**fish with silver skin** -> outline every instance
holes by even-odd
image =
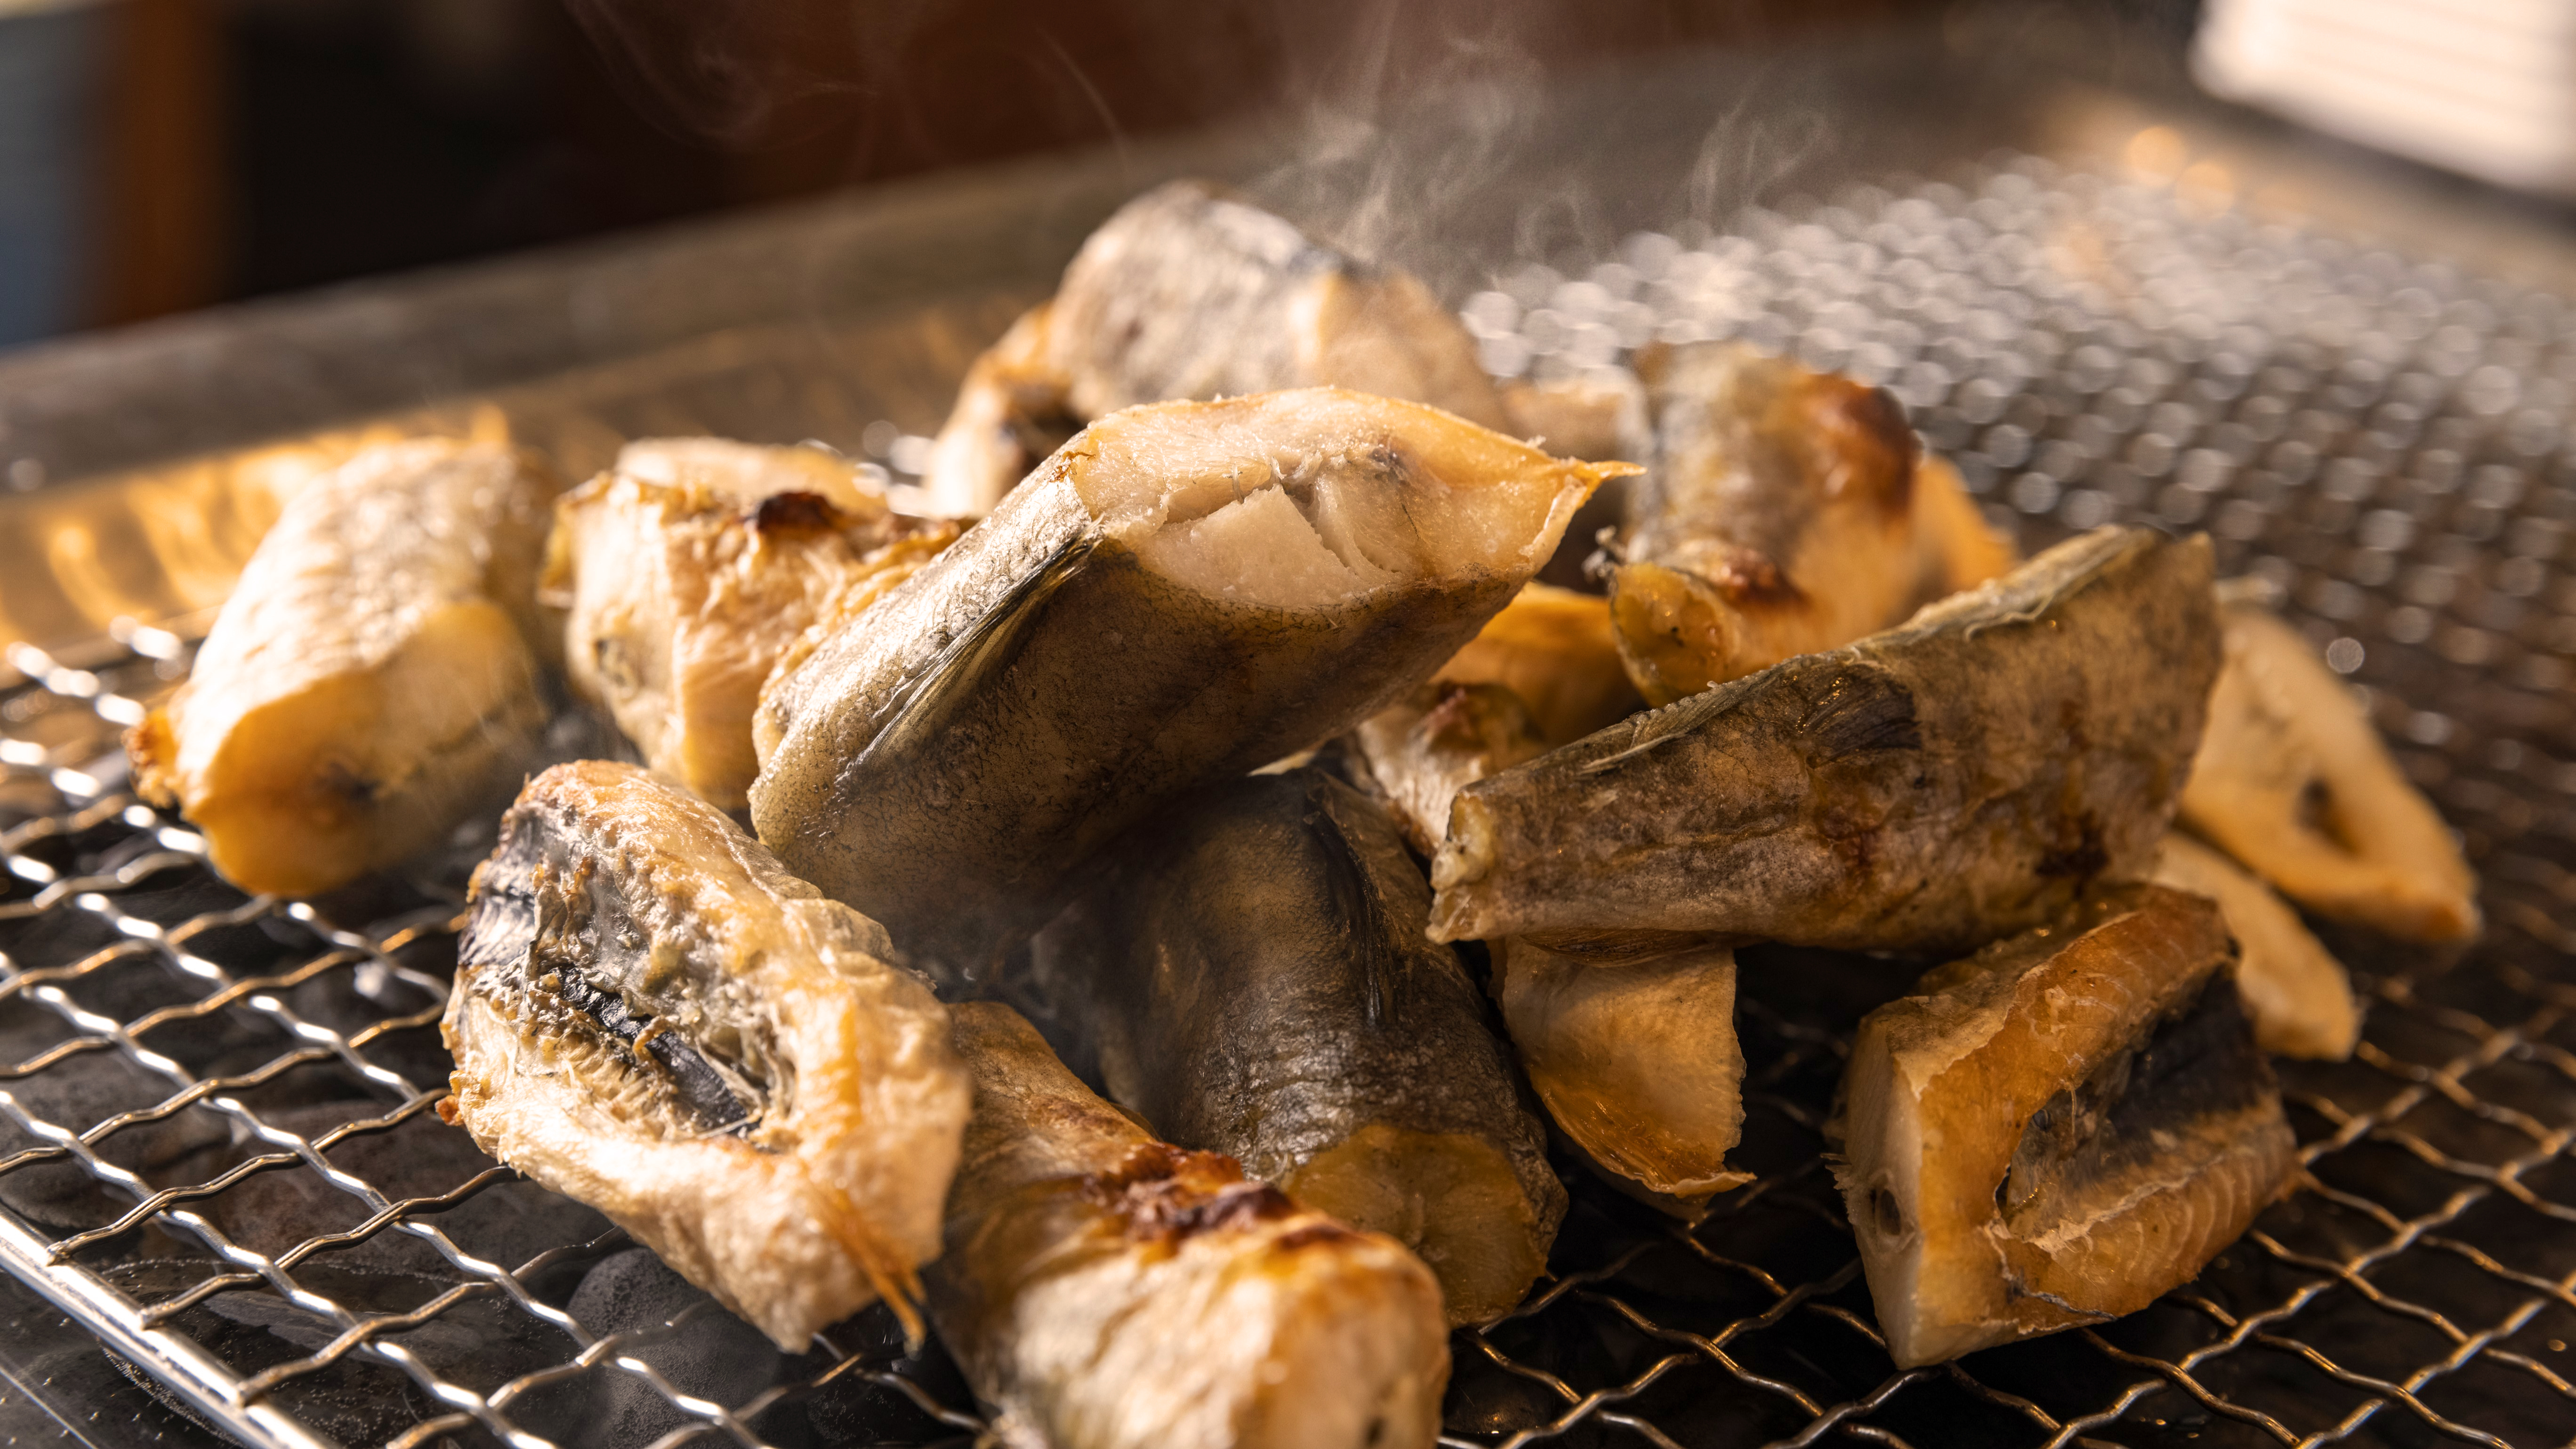
[[[1737,973],[1732,950],[1692,938],[1644,931],[1511,938],[1494,944],[1494,992],[1532,1088],[1560,1130],[1598,1175],[1629,1195],[1683,1218],[1698,1218],[1714,1196],[1753,1179],[1725,1162],[1742,1137],[1744,1060],[1734,1022]]]
[[[766,691],[754,732],[764,763],[749,800],[760,835],[792,869],[887,925],[900,949],[942,969],[973,974],[1052,913],[1064,874],[1169,799],[1322,742],[1413,686],[1470,639],[1552,552],[1566,519],[1613,466],[1564,462],[1430,408],[1328,388],[1214,402],[1160,404],[1113,413],[1064,447],[993,515]]]
[[[2239,947],[2238,989],[2258,1043],[2267,1053],[2301,1058],[2341,1060],[2349,1057],[2360,1039],[2360,1008],[2345,968],[2308,929],[2294,909],[2266,885],[2208,846],[2176,830],[2165,837],[2148,880],[2216,900]]]
[[[565,670],[575,693],[605,709],[651,767],[725,810],[740,810],[759,767],[750,727],[761,687],[818,620],[852,617],[956,539],[956,524],[897,515],[878,492],[861,487],[853,464],[814,447],[758,447],[710,437],[630,442],[612,469],[559,499],[538,597],[565,612]]]
[[[1028,990],[1032,1010],[1119,1101],[1177,1144],[1227,1153],[1304,1203],[1413,1247],[1440,1277],[1452,1323],[1482,1322],[1516,1305],[1541,1270],[1566,1203],[1563,1188],[1546,1164],[1542,1127],[1521,1105],[1507,1055],[1487,1028],[1480,994],[1453,951],[1423,936],[1430,893],[1387,812],[1346,785],[1313,768],[1241,779],[1188,799],[1132,832],[1086,881],[1074,903],[1033,942]]]
[[[1631,489],[1630,531],[1608,589],[1620,648],[1633,681],[1649,703],[1664,704],[1798,656],[1834,648],[1898,623],[1923,603],[1983,582],[2012,565],[2011,546],[1988,529],[1946,465],[1924,459],[1901,405],[1884,390],[1732,343],[1646,350],[1637,364],[1649,383],[1656,446],[1650,473]]]
[[[1156,1139],[1079,1083],[1023,1018],[995,1002],[956,1007],[956,1044],[973,1078],[976,1102],[947,1216],[946,1252],[926,1273],[930,1315],[993,1420],[1000,1444],[1058,1449],[1426,1449],[1435,1442],[1449,1362],[1437,1284],[1418,1259],[1384,1236],[1354,1230],[1244,1174],[1222,1155],[1182,1151]]]
[[[1184,180],[1165,184],[1131,201],[1094,232],[1071,263],[1054,298],[1020,319],[971,369],[925,469],[924,485],[941,511],[982,515],[1072,431],[1122,408],[1163,401],[1211,399],[1322,385],[1426,403],[1488,428],[1514,428],[1464,326],[1408,273],[1370,268],[1307,239],[1292,224],[1206,181]]]
[[[466,1127],[483,1150],[546,1186],[600,1210],[789,1353],[818,1330],[881,1298],[916,1330],[917,1267],[939,1251],[943,1207],[970,1107],[971,1086],[950,1038],[949,1014],[919,979],[887,963],[884,932],[849,907],[822,898],[713,807],[630,765],[586,760],[557,766],[531,780],[503,820],[500,846],[474,877],[457,978],[441,1031],[457,1065],[441,1115]]]
[[[1871,1012],[1856,1034],[1843,1090],[1844,1164],[1837,1168],[1880,1326],[1900,1368],[1941,1361],[1980,1348],[2130,1314],[2193,1276],[2283,1190],[2296,1164],[2296,1142],[2237,995],[2228,930],[2214,903],[2153,885],[2102,891],[2061,924],[2016,937],[1928,974],[1910,995]]]
[[[2355,921],[2402,938],[2432,942],[2469,941],[2480,929],[2476,878],[2435,808],[2405,778],[2353,694],[2298,632],[2263,606],[2246,586],[2233,581],[2223,592],[2220,614],[2225,663],[2211,698],[2210,722],[2181,800],[2184,823],[2297,902],[2320,915]]]
[[[460,821],[506,797],[547,724],[540,674],[547,648],[533,593],[549,502],[561,485],[534,458],[503,445],[420,439],[368,448],[298,492],[258,546],[175,697],[128,733],[137,791],[148,801],[178,808],[204,837],[214,868],[247,891],[295,896],[326,891],[443,841]]]
[[[2151,864],[2198,737],[2218,655],[2208,542],[2114,526],[2071,539],[1994,582],[1927,607],[1905,625],[1828,653],[1801,657],[1615,726],[1459,791],[1434,869],[1436,939],[1489,939],[1555,930],[1652,929],[1863,950],[1961,950],[2050,919],[2095,878],[2135,878]]]

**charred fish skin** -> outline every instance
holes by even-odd
[[[2405,777],[2351,692],[2300,634],[2233,581],[2222,588],[2221,625],[2226,661],[2212,696],[2210,723],[2181,802],[2185,824],[2310,910],[2412,940],[2453,943],[2475,938],[2481,926],[2476,877],[2436,810]]]
[[[560,484],[535,459],[502,445],[423,438],[369,448],[296,494],[254,553],[176,696],[127,735],[139,794],[180,811],[203,833],[215,869],[247,891],[290,895],[322,893],[441,842],[461,819],[505,797],[546,723],[540,625],[533,586],[547,506]]]
[[[1452,950],[1424,938],[1429,893],[1388,813],[1341,782],[1310,768],[1240,780],[1191,798],[1135,831],[1032,947],[1034,997],[1119,1100],[1176,1143],[1226,1153],[1309,1204],[1406,1242],[1439,1273],[1453,1322],[1483,1321],[1515,1305],[1538,1274],[1565,1206],[1564,1190],[1546,1164],[1542,1127],[1520,1104],[1508,1056],[1487,1027],[1481,995]]]
[[[949,1209],[946,1253],[927,1273],[929,1311],[1005,1442],[1065,1449],[1429,1449],[1450,1364],[1437,1284],[1419,1261],[1394,1242],[1302,1207],[1217,1154],[1184,1152],[1157,1141],[1081,1085],[1025,1021],[996,1002],[958,1006],[955,1039],[975,1081],[975,1108]]]
[[[2209,847],[2175,830],[2164,839],[2149,879],[2217,902],[2241,951],[2236,983],[2260,1047],[2271,1054],[2301,1058],[2339,1060],[2350,1057],[2360,1037],[2361,1011],[2346,971],[2288,904],[2263,883]]]
[[[1734,1022],[1736,967],[1732,951],[1696,940],[1639,932],[1575,939],[1512,938],[1495,947],[1495,994],[1531,1085],[1555,1124],[1598,1175],[1622,1191],[1684,1220],[1700,1217],[1715,1196],[1754,1179],[1725,1161],[1742,1137],[1744,1060]]]
[[[759,765],[751,727],[760,689],[813,623],[839,613],[844,595],[878,596],[957,538],[956,524],[897,515],[880,496],[859,487],[850,463],[814,448],[763,448],[716,439],[661,439],[627,445],[617,466],[559,499],[539,597],[565,611],[566,673],[575,694],[605,709],[649,765],[725,810],[741,810]]]
[[[2210,901],[2146,885],[2102,892],[2059,928],[2032,932],[1930,973],[1912,995],[1874,1011],[1861,1025],[1846,1078],[1847,1163],[1838,1170],[1877,1313],[1894,1359],[1903,1368],[2133,1312],[2189,1278],[2249,1226],[2295,1170],[2296,1143],[2236,993],[2226,924]]]
[[[919,1265],[939,1252],[943,1205],[970,1107],[971,1087],[950,1039],[949,1015],[917,977],[887,964],[883,930],[794,877],[718,810],[630,765],[584,760],[536,776],[503,820],[501,845],[476,875],[443,1035],[457,1063],[442,1115],[467,1127],[480,1148],[549,1187],[597,1208],[791,1353],[821,1328],[883,1297],[911,1324]]]
[[[1699,344],[1646,351],[1638,364],[1649,380],[1656,440],[1653,470],[1631,493],[1630,535],[1609,589],[1619,644],[1631,677],[1650,704],[1664,704],[1800,655],[1834,648],[1896,624],[1920,604],[1992,577],[2010,564],[2010,551],[1978,520],[1945,465],[1926,465],[1901,405],[1886,391],[1734,344]]]
[[[1168,799],[1328,739],[1410,687],[1466,642],[1550,554],[1565,519],[1612,466],[1563,462],[1420,405],[1320,389],[1219,402],[1131,408],[1093,425],[955,546],[767,689],[755,730],[766,764],[748,795],[757,830],[793,869],[882,922],[914,958],[971,974],[1052,913],[1066,872]]]
[[[1045,454],[1029,444],[1059,420],[1078,426],[1126,407],[1175,400],[1204,400],[1323,385],[1431,404],[1487,428],[1513,425],[1462,324],[1409,274],[1377,271],[1307,239],[1294,225],[1210,183],[1183,179],[1134,198],[1087,239],[1050,304],[1026,317],[974,367],[937,443],[926,485],[944,508],[985,513]]]
[[[2000,580],[1926,608],[1905,625],[1824,655],[1803,657],[1613,727],[1460,791],[1433,872],[1437,940],[1483,939],[1565,929],[1654,929],[1863,950],[1962,950],[2051,918],[2091,880],[2142,875],[2170,818],[2218,664],[2208,541],[2113,527],[2071,539]]]

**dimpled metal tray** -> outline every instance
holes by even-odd
[[[1456,1337],[1444,1443],[1463,1446],[1812,1444],[2563,1444],[2576,1435],[2576,962],[2576,723],[2568,704],[2576,590],[2563,565],[2576,501],[2576,315],[2562,299],[2011,155],[1949,180],[1856,188],[1806,210],[1749,212],[1713,232],[1639,233],[1595,266],[1514,271],[1464,304],[1492,372],[1550,378],[1616,367],[1645,342],[1734,337],[1887,384],[2025,549],[2115,519],[2209,532],[2225,573],[2256,575],[2361,692],[2410,775],[2437,800],[2484,877],[2487,935],[2467,953],[2433,954],[2328,929],[2364,989],[2367,1039],[2350,1063],[2282,1066],[2303,1149],[2299,1186],[2195,1281],[2130,1319],[1904,1372],[1886,1357],[1819,1137],[1853,1022],[1905,979],[1886,964],[1759,947],[1744,954],[1740,1026],[1749,1063],[1744,1163],[1761,1176],[1684,1230],[1579,1177],[1550,1274],[1513,1314]],[[782,1357],[595,1217],[482,1159],[436,1113],[447,1065],[434,1033],[454,955],[460,865],[474,849],[310,903],[240,896],[207,871],[197,837],[126,792],[116,732],[186,671],[185,621],[50,655],[18,645],[0,731],[0,1260],[99,1336],[133,1376],[200,1421],[256,1444],[678,1443],[705,1436],[776,1445],[969,1442],[981,1427],[953,1365],[867,1314]],[[898,482],[922,441],[883,425],[859,430]],[[726,409],[664,401],[652,430],[725,429]],[[808,379],[743,362],[727,386],[792,391]]]

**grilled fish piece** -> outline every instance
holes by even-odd
[[[1615,932],[1586,936],[1510,939],[1495,946],[1495,991],[1531,1085],[1557,1125],[1600,1175],[1623,1191],[1679,1216],[1696,1218],[1714,1195],[1753,1180],[1724,1161],[1741,1138],[1744,1062],[1734,1023],[1736,968],[1732,951],[1694,939],[1647,932]]]
[[[1638,359],[1651,391],[1657,441],[1652,472],[1634,489],[1626,560],[1611,576],[1610,595],[1620,648],[1636,686],[1651,704],[1664,704],[1800,655],[1835,648],[1899,622],[1923,603],[1984,581],[2011,565],[2010,549],[1986,528],[1946,467],[1925,469],[1902,407],[1885,391],[1733,344],[1649,350]]]
[[[962,541],[767,689],[756,726],[765,765],[749,796],[759,833],[791,868],[885,923],[904,951],[970,973],[1051,913],[1062,874],[1168,799],[1323,741],[1383,706],[1460,648],[1550,554],[1566,519],[1600,479],[1625,467],[1562,462],[1423,406],[1316,389],[1253,398],[1132,408],[1092,425]]]
[[[1626,722],[1459,791],[1434,870],[1436,939],[1488,939],[1562,929],[1659,929],[1865,950],[1960,950],[2049,919],[2094,877],[2133,878],[2149,866],[2199,734],[2218,655],[2207,540],[2175,541],[2143,529],[2106,528],[2068,541],[1996,582],[1925,608],[1908,624],[1824,655],[1803,657]]]
[[[1205,181],[1175,181],[1130,201],[1085,241],[1051,302],[1025,317],[972,370],[936,445],[923,483],[943,511],[984,514],[1049,452],[1044,442],[1128,406],[1174,400],[1200,400],[1327,385],[1437,406],[1478,425],[1504,430],[1512,424],[1463,326],[1410,274],[1372,269],[1307,239],[1293,225]]]
[[[882,1297],[913,1327],[917,1266],[939,1251],[943,1199],[957,1162],[972,1091],[949,1037],[949,1015],[920,980],[886,963],[887,942],[877,925],[794,878],[721,812],[630,765],[591,761],[554,766],[529,783],[503,820],[500,847],[477,872],[443,1035],[458,1064],[441,1114],[467,1127],[480,1148],[546,1186],[597,1208],[791,1353],[823,1327]]]
[[[1450,808],[1458,788],[1543,754],[1548,747],[1519,696],[1506,686],[1435,681],[1360,723],[1348,738],[1376,790],[1389,804],[1410,847],[1426,858],[1435,853],[1446,832]]]
[[[324,892],[443,840],[460,820],[504,797],[546,724],[534,583],[548,503],[560,485],[530,457],[503,446],[424,438],[367,449],[297,493],[254,553],[177,694],[127,735],[138,793],[181,810],[205,837],[213,866],[247,891],[291,895]]]
[[[1623,719],[1644,706],[1622,665],[1606,599],[1540,583],[1529,584],[1437,673],[1437,680],[1506,685],[1528,707],[1538,732],[1551,747],[1566,744]]]
[[[1305,1203],[1406,1243],[1439,1274],[1452,1323],[1483,1321],[1515,1305],[1541,1270],[1566,1200],[1546,1162],[1541,1125],[1520,1106],[1504,1051],[1486,1028],[1479,993],[1452,951],[1423,937],[1429,892],[1386,811],[1320,771],[1301,769],[1237,781],[1190,799],[1132,833],[1032,948],[1034,1004],[1119,1100],[1176,1143],[1226,1153]]]
[[[1434,1444],[1449,1363],[1436,1282],[1400,1245],[1308,1209],[1214,1153],[1184,1152],[1152,1137],[1080,1084],[1023,1018],[996,1002],[956,1008],[956,1043],[974,1078],[975,1108],[948,1213],[946,1254],[926,1274],[932,1318],[981,1400],[994,1410],[999,1442],[1079,1449],[1393,1449]]]
[[[1511,432],[1561,454],[1600,461],[1645,456],[1651,449],[1645,391],[1632,372],[1622,369],[1602,369],[1546,382],[1514,382],[1501,389],[1501,402],[1512,420]]]
[[[566,611],[566,669],[575,692],[605,708],[651,766],[723,809],[740,810],[759,767],[750,726],[761,686],[811,625],[827,615],[837,620],[878,598],[956,539],[956,524],[896,515],[878,494],[861,488],[849,463],[814,448],[763,448],[716,439],[672,439],[627,445],[616,467],[559,500],[539,597]]]
[[[2467,941],[2480,930],[2475,877],[2435,809],[2406,781],[2358,702],[2298,632],[2240,590],[2229,589],[2220,607],[2225,663],[2210,702],[2210,724],[2181,799],[2184,822],[2297,902],[2322,915],[2361,922],[2402,938],[2429,941]]]
[[[1837,1170],[1881,1327],[1900,1367],[1932,1363],[1980,1348],[2131,1313],[2199,1272],[2283,1188],[2295,1164],[2295,1139],[2237,998],[2226,926],[2213,903],[2151,885],[2107,890],[2060,926],[2032,931],[1928,974],[1911,995],[1873,1011],[1859,1027],[1845,1081],[1846,1164]]]
[[[2238,989],[2259,1045],[2265,1052],[2294,1057],[2341,1060],[2349,1057],[2360,1037],[2360,1010],[2344,968],[2303,924],[2296,911],[2264,884],[2219,853],[2179,832],[2167,834],[2148,878],[2155,882],[2216,900],[2239,947]]]

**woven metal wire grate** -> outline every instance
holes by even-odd
[[[1525,268],[1465,307],[1495,373],[1554,377],[1613,367],[1644,341],[1736,337],[1885,382],[2027,547],[2115,518],[2210,530],[2226,572],[2259,574],[2367,697],[2408,771],[2441,804],[2486,880],[2487,937],[2462,957],[2328,933],[2365,987],[2367,1039],[2353,1062],[2283,1066],[2305,1165],[2299,1188],[2193,1283],[2123,1321],[1902,1373],[1884,1355],[1818,1134],[1856,1017],[1907,978],[1888,964],[1761,948],[1745,954],[1741,1023],[1750,1068],[1744,1162],[1762,1176],[1687,1230],[1580,1179],[1550,1278],[1508,1318],[1456,1338],[1448,1444],[1803,1444],[1841,1436],[1892,1444],[2565,1443],[2576,1436],[2576,931],[2563,924],[2576,897],[2576,583],[2562,566],[2576,507],[2576,313],[2559,298],[2186,205],[2183,199],[2006,156],[1955,183],[1857,190],[1800,213],[1751,212],[1720,236],[1641,234],[1582,276]],[[275,1443],[676,1443],[709,1434],[774,1445],[963,1442],[981,1429],[953,1367],[867,1314],[783,1358],[592,1215],[483,1160],[435,1114],[448,1068],[436,1037],[460,901],[455,861],[311,902],[243,898],[207,871],[198,837],[126,793],[115,732],[185,673],[182,635],[140,627],[82,657],[12,653],[21,681],[0,698],[0,1257],[235,1436]]]

